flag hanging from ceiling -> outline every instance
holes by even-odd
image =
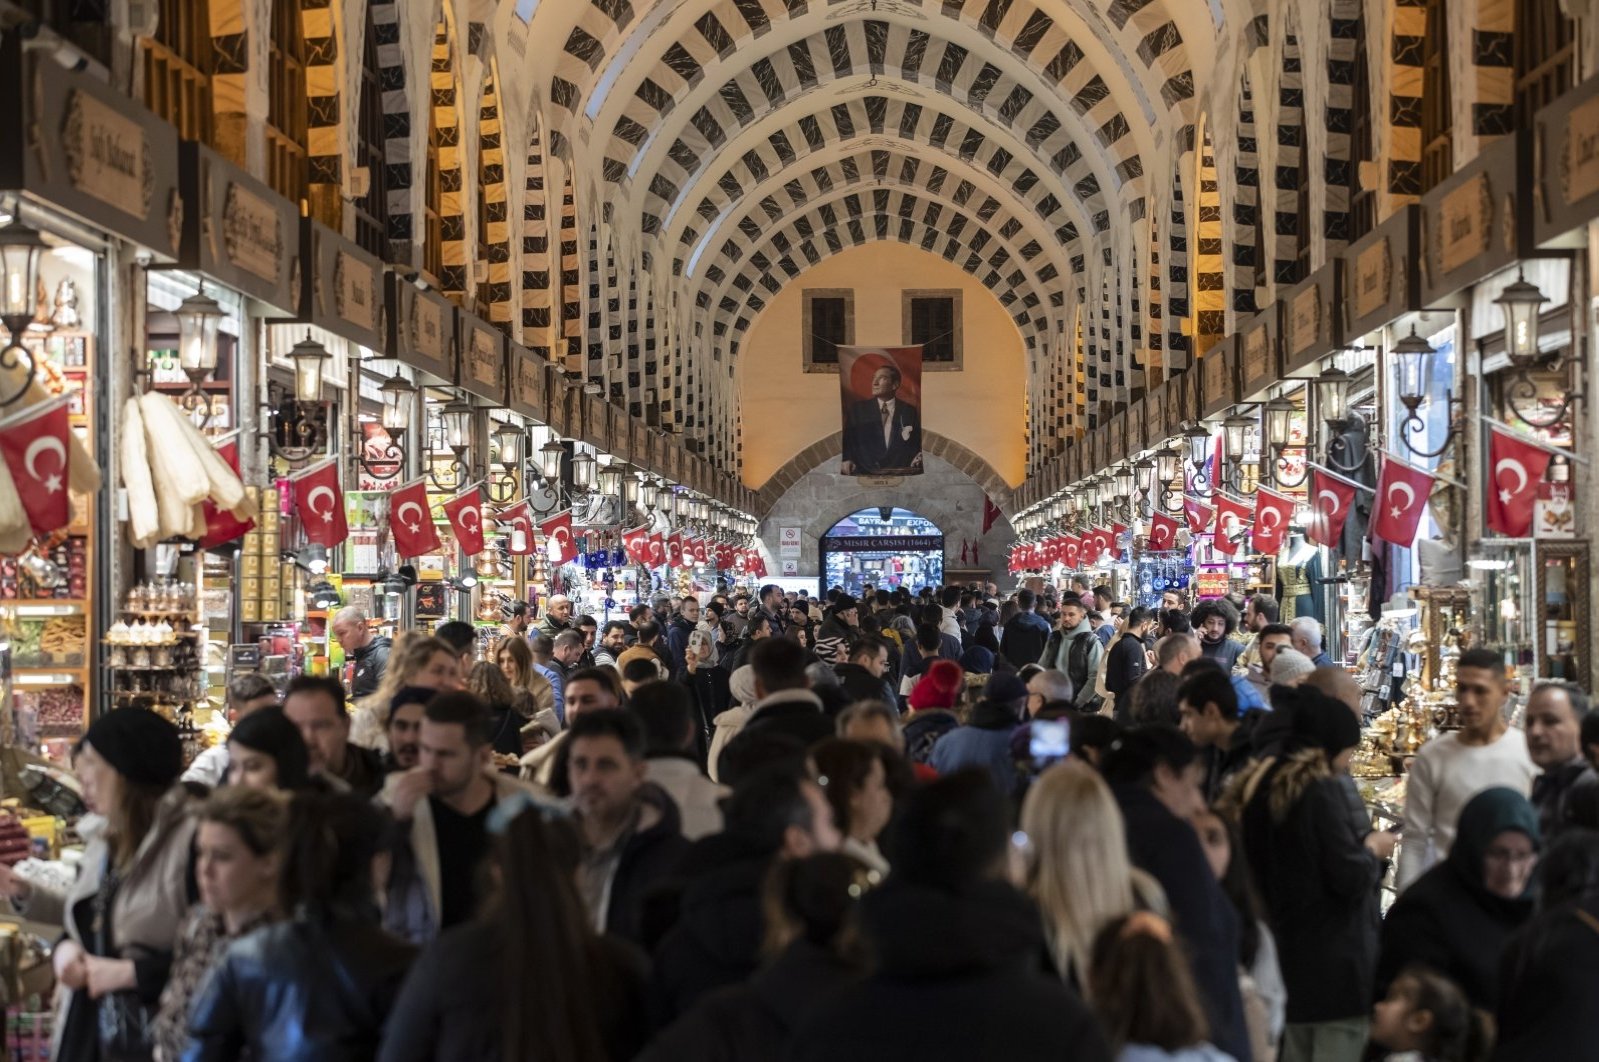
[[[529,500],[523,499],[507,509],[500,511],[497,517],[497,522],[504,530],[506,541],[506,551],[509,555],[518,556],[532,555],[535,551],[535,540],[532,522],[532,508]]]
[[[1173,517],[1163,512],[1157,512],[1151,518],[1146,548],[1153,551],[1162,551],[1175,549],[1177,524]]]
[[[1414,543],[1425,507],[1434,483],[1434,477],[1429,473],[1404,463],[1384,454],[1376,488],[1376,498],[1370,532],[1372,538],[1409,549]]]
[[[1279,552],[1296,504],[1295,500],[1263,488],[1257,489],[1253,528],[1251,538],[1251,547],[1256,553],[1273,555]]]
[[[294,491],[296,510],[308,541],[331,549],[349,537],[339,476],[339,466],[336,458],[331,458],[308,468],[292,480]]]
[[[550,562],[559,565],[571,562],[579,556],[579,551],[573,536],[571,511],[567,510],[553,516],[541,523],[540,530],[545,538]]]
[[[1001,510],[985,493],[982,523],[982,533],[986,535],[1002,514]]]
[[[1213,544],[1216,552],[1229,556],[1236,554],[1246,521],[1252,513],[1246,504],[1218,493],[1216,497],[1215,518],[1215,527],[1213,533]]]
[[[841,346],[837,347],[842,408],[843,438],[840,472],[849,476],[899,476],[920,474],[923,470],[921,427],[922,346],[886,347]]]
[[[1306,537],[1312,543],[1330,548],[1337,545],[1343,533],[1344,525],[1352,509],[1358,488],[1356,484],[1312,468],[1309,486],[1309,496],[1311,503],[1311,515]]]
[[[475,556],[483,551],[485,544],[482,522],[482,492],[480,486],[474,485],[443,504],[443,509],[452,526],[458,544],[462,552],[468,556]]]
[[[1486,522],[1488,529],[1513,538],[1528,537],[1532,532],[1534,509],[1541,483],[1553,454],[1525,437],[1493,427],[1490,434],[1489,459],[1489,487],[1486,497]]]
[[[431,515],[425,480],[417,479],[390,494],[389,523],[396,553],[401,558],[418,557],[437,552],[442,545]]]

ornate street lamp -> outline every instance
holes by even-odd
[[[8,333],[8,343],[0,353],[0,369],[9,370],[25,362],[28,370],[15,393],[0,399],[0,407],[12,405],[26,394],[34,375],[34,359],[23,346],[22,339],[35,315],[35,296],[39,279],[40,260],[48,246],[38,231],[17,220],[0,229],[0,319]]]

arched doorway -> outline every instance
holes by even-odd
[[[833,524],[819,541],[823,591],[835,585],[857,595],[866,582],[878,587],[905,587],[911,590],[942,584],[944,568],[944,538],[942,530],[932,521],[908,509],[886,506],[857,510]]]

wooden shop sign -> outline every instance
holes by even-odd
[[[374,352],[382,352],[385,343],[387,308],[381,261],[332,230],[306,217],[301,220],[300,245],[304,254],[300,270],[299,311],[290,321],[313,324]]]
[[[475,316],[459,312],[457,316],[461,354],[458,383],[466,390],[477,396],[498,403],[506,402],[507,378],[506,373],[506,337],[494,324]]]
[[[386,275],[387,304],[389,308],[385,356],[396,359],[433,377],[436,384],[454,383],[456,379],[456,307],[440,293],[418,288],[409,278],[391,270]]]
[[[1534,182],[1533,239],[1539,246],[1586,247],[1584,227],[1599,215],[1599,75],[1572,88],[1538,112],[1534,121],[1535,149],[1531,167]]]
[[[510,376],[509,405],[513,410],[527,417],[542,420],[547,417],[546,400],[546,362],[527,348],[513,342],[509,346]]]
[[[179,265],[201,273],[242,294],[249,295],[275,309],[278,317],[287,318],[299,310],[302,297],[301,219],[296,206],[210,148],[193,142],[183,142],[179,147],[181,180],[185,202],[192,208],[185,216]]]

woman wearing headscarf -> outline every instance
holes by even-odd
[[[739,667],[728,677],[729,707],[713,718],[714,727],[706,764],[708,776],[714,781],[718,781],[718,765],[722,750],[743,728],[752,713],[754,704],[758,699],[755,689],[754,670],[747,664]]]
[[[171,969],[175,942],[193,901],[191,868],[197,798],[177,783],[183,764],[178,728],[155,712],[130,706],[99,717],[78,744],[75,765],[86,805],[102,822],[80,826],[90,838],[73,885],[62,895],[5,878],[26,919],[62,925],[66,934],[53,951],[53,966],[60,989],[51,1058],[135,1062],[152,1058],[154,1017]]]
[[[1498,1001],[1500,959],[1510,938],[1533,915],[1532,881],[1541,842],[1537,812],[1523,794],[1506,787],[1494,787],[1477,794],[1462,809],[1455,841],[1446,860],[1432,868],[1401,894],[1385,918],[1374,998],[1382,999],[1393,979],[1408,965],[1421,964],[1443,973],[1460,986],[1473,1006],[1492,1010]]]
[[[712,634],[697,628],[689,635],[684,654],[684,666],[678,670],[674,678],[690,692],[696,710],[695,727],[697,749],[703,761],[711,742],[716,720],[731,707],[730,678],[726,670],[719,666],[719,651]]]
[[[1310,687],[1293,690],[1278,709],[1290,711],[1291,727],[1280,756],[1266,762],[1249,778],[1241,822],[1246,854],[1278,944],[1282,975],[1288,994],[1282,1058],[1358,1062],[1365,1047],[1377,955],[1381,859],[1356,835],[1337,776],[1345,771],[1360,737],[1358,724],[1347,706]]]

